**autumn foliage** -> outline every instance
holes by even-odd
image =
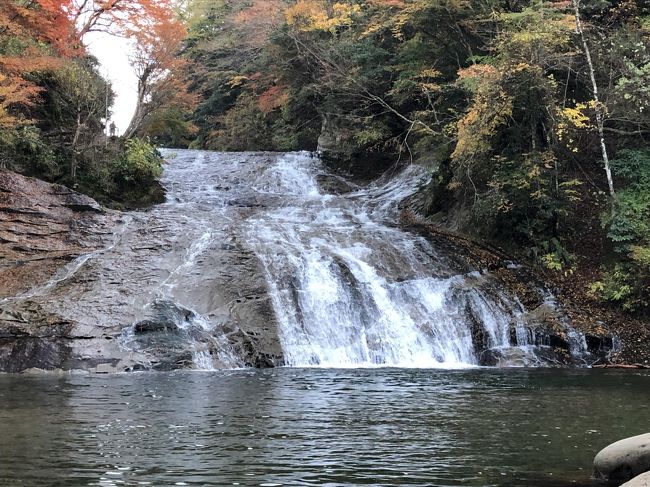
[[[131,123],[125,135],[129,137],[135,135],[138,130],[155,111],[172,109],[181,110],[188,110],[194,107],[197,101],[196,95],[188,93],[188,84],[183,72],[189,61],[178,56],[187,33],[185,26],[173,16],[173,12],[169,9],[164,15],[160,14],[156,17],[150,17],[144,22],[132,28],[131,35],[136,41],[137,49],[131,61],[138,79],[138,93],[136,110]]]
[[[30,105],[37,99],[40,88],[27,77],[31,73],[52,69],[61,63],[60,57],[72,55],[70,48],[74,33],[73,26],[61,7],[61,3],[50,0],[40,0],[32,6],[24,6],[21,2],[7,1],[0,4],[0,38],[5,46],[0,52],[0,127],[10,127],[18,125],[26,119],[19,110]]]
[[[232,15],[232,24],[233,28],[243,33],[241,37],[242,42],[256,48],[261,48],[267,44],[269,35],[278,25],[282,19],[284,4],[281,0],[255,0],[250,5],[237,12]]]
[[[7,167],[71,186],[94,196],[111,200],[124,198],[127,193],[137,200],[139,193],[149,194],[146,187],[133,188],[133,180],[144,181],[136,175],[142,170],[133,156],[133,147],[140,147],[159,164],[154,147],[145,139],[131,142],[106,135],[114,94],[109,84],[99,73],[99,63],[84,48],[84,38],[88,33],[99,32],[133,39],[135,47],[132,64],[141,83],[136,114],[127,135],[132,138],[147,133],[143,126],[158,109],[183,120],[184,113],[193,103],[193,95],[188,95],[181,71],[186,62],[177,56],[186,34],[185,26],[176,17],[175,3],[171,0],[1,0],[0,5],[0,167]],[[147,185],[155,185],[155,178],[146,176]],[[158,115],[157,123],[167,118]],[[191,134],[191,123],[186,128]]]

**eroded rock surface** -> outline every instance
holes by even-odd
[[[75,368],[77,358],[71,353],[72,343],[78,340],[89,346],[93,339],[101,339],[76,326],[75,322],[49,310],[39,302],[41,297],[62,280],[86,257],[109,246],[112,240],[114,230],[120,221],[120,216],[113,212],[106,212],[92,199],[59,185],[54,185],[6,171],[0,171],[0,371],[18,372],[28,368],[52,369],[57,368]],[[101,363],[101,358],[95,357],[94,363]]]
[[[282,363],[282,353],[263,273],[255,257],[242,243],[233,222],[239,222],[260,206],[245,191],[231,192],[230,188],[248,188],[270,157],[264,154],[225,157],[202,180],[192,173],[204,160],[194,152],[165,174],[169,201],[144,212],[122,213],[102,210],[93,200],[68,189],[8,172],[0,172],[0,371],[19,372],[28,369],[81,369],[105,372],[130,370],[202,367],[274,366]],[[236,206],[227,203],[236,195],[242,200]]]
[[[507,366],[588,365],[609,353],[608,336],[578,337],[543,286],[522,273],[495,249],[478,247],[455,235],[435,233],[425,225],[398,223],[399,206],[428,174],[414,165],[366,185],[355,185],[332,173],[308,153],[217,153],[180,150],[162,176],[168,200],[143,212],[105,211],[92,200],[67,189],[4,172],[0,177],[0,371],[18,372],[28,369],[81,369],[99,372],[290,365],[416,365],[465,364]]]
[[[0,171],[0,298],[16,295],[44,282],[58,269],[78,256],[101,248],[109,238],[116,219],[114,215],[108,215],[90,198],[72,191],[65,187],[25,177],[9,171]]]

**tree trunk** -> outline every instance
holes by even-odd
[[[124,134],[124,138],[128,139],[134,136],[144,120],[147,114],[146,111],[147,92],[149,91],[149,79],[153,71],[153,67],[147,66],[139,77],[138,82],[138,93],[136,105],[136,109],[127,129]]]
[[[139,128],[143,120],[145,99],[144,88],[140,86],[139,82],[138,92],[138,96],[136,104],[136,108],[128,127],[123,135],[125,139],[129,139],[133,137]]]
[[[70,175],[73,180],[76,180],[77,158],[77,147],[79,139],[81,135],[82,128],[81,117],[81,110],[77,109],[76,127],[75,132],[72,143],[72,155],[70,165]]]
[[[137,131],[142,122],[142,111],[141,104],[139,100],[136,106],[136,110],[130,122],[128,127],[123,135],[125,139],[129,139],[133,137]]]
[[[584,53],[587,61],[595,105],[596,120],[602,156],[610,195],[612,200],[616,201],[616,194],[614,188],[605,138],[604,135],[604,106],[600,103],[597,84],[595,76],[595,72],[591,56],[590,50],[587,43],[582,26],[580,15],[580,0],[572,0],[575,13],[576,33],[580,36],[583,46]]]

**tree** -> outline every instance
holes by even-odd
[[[45,43],[53,47],[60,54],[70,55],[79,46],[73,42],[75,31],[74,25],[68,15],[71,0],[36,0],[28,2],[23,2],[15,0],[5,0],[0,7],[0,36],[26,39],[30,37],[34,40]]]
[[[230,24],[231,28],[242,33],[242,42],[258,50],[264,47],[268,42],[270,34],[281,25],[283,18],[283,11],[285,6],[281,0],[255,0],[249,7],[245,8],[234,15]]]
[[[599,98],[598,86],[595,75],[595,71],[590,49],[586,39],[582,24],[580,9],[580,0],[572,0],[575,16],[576,33],[580,38],[584,55],[587,63],[593,98],[597,129],[599,138],[602,157],[607,180],[610,197],[615,202],[616,197],[605,138],[604,133],[605,107],[601,102]]]
[[[92,63],[87,60],[77,60],[68,62],[53,73],[48,92],[52,114],[52,118],[58,122],[58,129],[64,146],[69,153],[69,175],[74,181],[77,176],[77,169],[82,158],[82,154],[93,145],[98,134],[102,133],[103,129],[102,120],[113,99],[113,95],[106,81],[99,76]]]
[[[0,129],[5,129],[21,125],[25,122],[25,118],[20,116],[14,109],[19,106],[23,106],[30,105],[38,94],[40,90],[36,86],[17,75],[0,71]]]
[[[80,41],[88,32],[106,32],[111,34],[128,36],[149,26],[151,22],[156,22],[167,17],[174,9],[174,0],[72,0],[71,4],[63,7],[78,27],[77,36]],[[55,4],[55,0],[46,0]]]
[[[28,75],[48,70],[60,65],[60,55],[70,55],[70,39],[73,32],[72,25],[61,8],[65,2],[56,2],[52,0],[41,0],[26,3],[8,0],[0,3],[0,70],[0,126],[5,128],[21,126],[29,121],[25,114],[25,109],[36,101],[38,95],[41,90]],[[44,46],[54,47],[54,52]]]
[[[153,20],[148,27],[134,32],[133,35],[136,41],[136,50],[131,59],[131,63],[135,71],[138,81],[136,108],[131,121],[124,135],[127,139],[134,136],[150,114],[157,110],[173,108],[187,108],[193,105],[196,97],[188,94],[187,83],[183,77],[183,69],[188,63],[178,56],[186,33],[184,26],[173,16],[173,12],[169,11],[166,17]]]
[[[159,109],[151,114],[139,131],[140,134],[149,139],[156,145],[164,147],[188,147],[193,140],[197,133],[198,129],[192,122],[188,121],[189,115],[186,110],[175,108]]]

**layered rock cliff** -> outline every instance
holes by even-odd
[[[230,237],[218,238],[218,231],[209,229],[211,214],[188,208],[188,216],[178,223],[163,204],[157,211],[124,213],[104,209],[91,199],[59,185],[53,185],[6,171],[0,171],[0,371],[17,372],[32,368],[47,370],[88,370],[102,372],[206,366],[271,366],[280,363],[282,354],[261,270],[251,253]],[[216,238],[204,241],[211,251],[194,267],[194,231],[200,245],[205,231]],[[184,305],[186,294],[192,294],[193,309]]]

